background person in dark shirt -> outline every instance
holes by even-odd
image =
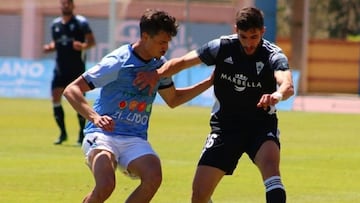
[[[201,63],[215,66],[213,87],[216,100],[212,110],[210,122],[211,131],[208,136],[200,158],[193,182],[192,203],[208,203],[216,187],[224,175],[232,175],[241,156],[246,153],[259,170],[265,187],[266,203],[286,203],[286,192],[280,176],[280,146],[278,124],[275,105],[280,101],[288,98],[294,94],[292,77],[287,58],[279,47],[263,38],[265,31],[263,13],[254,7],[240,9],[236,16],[236,34],[221,37],[208,42],[198,49],[190,52],[181,57],[170,60],[156,71],[139,73],[133,83],[143,89],[149,84],[151,89],[159,78],[168,77],[182,70]]]
[[[54,74],[51,85],[51,92],[54,116],[57,124],[60,129],[60,135],[54,144],[60,144],[67,139],[67,134],[64,119],[64,112],[61,103],[62,95],[65,87],[79,76],[85,71],[86,50],[94,46],[95,44],[95,38],[89,25],[87,19],[83,16],[74,14],[73,11],[75,7],[73,0],[60,0],[62,15],[53,20],[51,28],[52,38],[51,42],[43,46],[43,51],[46,53],[56,51],[56,63],[54,71]],[[84,136],[83,134],[83,130],[85,123],[85,119],[79,114],[77,114],[80,127],[78,140],[77,143],[81,144]]]

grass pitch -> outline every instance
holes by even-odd
[[[53,116],[50,100],[11,99],[0,99],[1,112],[0,121],[0,135],[1,139],[0,156],[0,202],[13,203],[17,202],[32,203],[61,203],[80,202],[85,194],[92,189],[93,183],[92,175],[85,164],[81,150],[76,144],[78,127],[76,115],[67,102],[63,101],[69,140],[59,147],[52,144],[59,134]],[[288,202],[295,203],[353,203],[360,201],[360,141],[359,137],[360,127],[360,115],[352,114],[309,113],[301,112],[279,112],[282,148],[281,167],[283,181],[287,190]],[[209,131],[208,123],[210,108],[182,106],[175,109],[170,109],[165,106],[154,106],[149,131],[149,140],[162,159],[163,173],[163,183],[152,202],[159,203],[179,203],[190,202],[191,184],[197,161],[206,136]],[[225,177],[219,185],[213,196],[214,203],[249,203],[264,202],[264,188],[258,171],[245,155],[241,160],[233,176]],[[127,196],[137,185],[139,181],[130,179],[117,172],[117,187],[107,203],[124,202]]]

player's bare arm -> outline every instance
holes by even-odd
[[[156,85],[159,79],[160,78],[165,77],[169,77],[185,69],[190,67],[201,63],[201,61],[196,51],[194,50],[183,56],[182,57],[174,58],[168,61],[160,68],[155,71],[151,72],[139,72],[133,83],[136,87],[137,85],[139,89],[143,89],[148,86],[150,87],[149,92],[150,94],[153,90],[153,89]]]
[[[64,91],[64,95],[74,109],[82,115],[83,117],[92,122],[97,126],[107,131],[113,131],[114,127],[114,123],[111,117],[104,115],[102,116],[95,112],[90,105],[89,105],[84,96],[84,93],[90,90],[91,90],[85,79],[81,76],[74,81],[66,87]]]
[[[275,76],[278,86],[278,88],[276,92],[278,92],[281,94],[282,98],[282,100],[285,100],[294,95],[294,88],[293,84],[292,75],[290,70],[286,70],[284,71],[278,70],[280,71],[275,71]]]
[[[188,87],[180,88],[176,88],[173,86],[170,87],[165,89],[159,90],[159,93],[169,107],[174,108],[189,101],[207,89],[212,86],[214,74],[212,73],[209,77],[198,83]]]
[[[56,42],[52,41],[49,43],[44,45],[43,47],[43,51],[44,53],[48,53],[54,51],[55,51],[55,43]]]

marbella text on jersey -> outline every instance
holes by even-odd
[[[225,73],[222,73],[220,78],[224,80],[228,80],[229,82],[234,83],[236,87],[235,90],[238,91],[242,91],[246,89],[244,88],[260,88],[262,87],[261,82],[255,81],[247,81],[248,79],[248,77],[242,74],[229,75]],[[242,87],[239,87],[240,86]]]

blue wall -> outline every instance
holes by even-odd
[[[255,6],[262,10],[264,13],[265,23],[266,29],[265,38],[269,40],[270,41],[275,42],[276,38],[276,30],[277,26],[276,22],[277,4],[277,0],[256,0],[255,2]]]

